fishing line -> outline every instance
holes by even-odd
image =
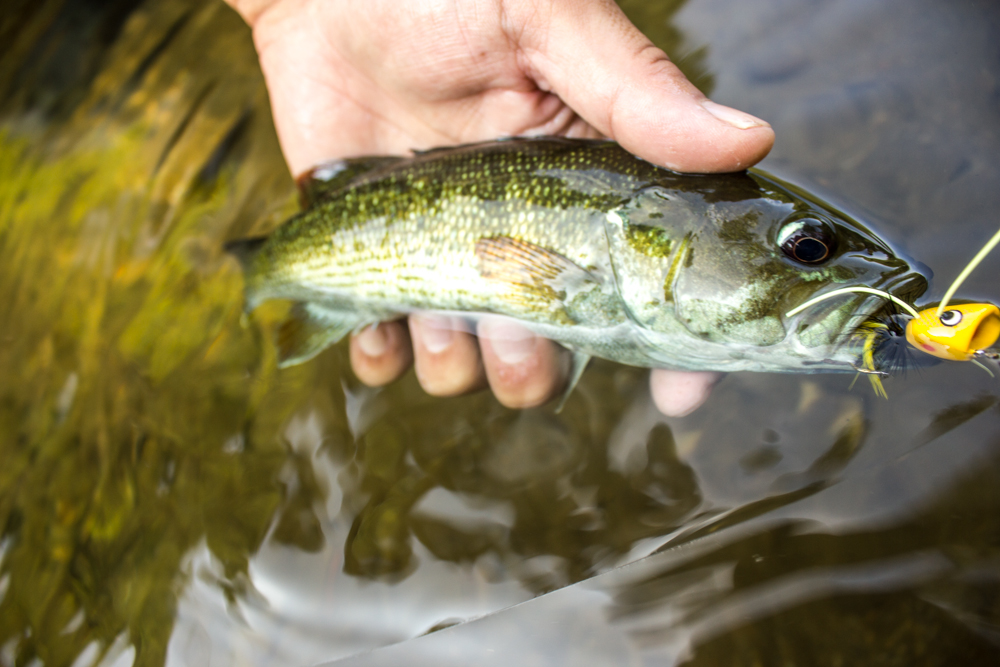
[[[919,318],[918,312],[910,305],[898,298],[885,291],[863,286],[855,286],[838,289],[811,299],[786,313],[786,317],[791,317],[811,306],[838,295],[859,292],[868,293],[883,297],[902,307],[915,318]],[[960,273],[948,289],[937,308],[936,315],[939,319],[945,310],[950,300],[961,285],[989,253],[1000,241],[1000,229],[993,236],[980,250]]]
[[[995,377],[992,371],[988,367],[974,359],[969,359],[972,363],[986,371],[991,378]]]
[[[964,281],[985,257],[1000,241],[1000,230],[998,230],[986,245],[979,251],[955,280],[946,292],[936,312],[936,317],[940,318],[946,307],[950,299]]]
[[[786,317],[791,317],[801,312],[811,306],[830,298],[844,294],[859,292],[873,294],[885,298],[894,303],[902,307],[915,318],[920,316],[913,307],[904,301],[885,291],[863,286],[852,286],[838,289],[811,299],[786,313]],[[998,232],[998,239],[1000,239],[1000,232]]]

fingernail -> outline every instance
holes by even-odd
[[[682,417],[688,415],[704,403],[716,382],[722,377],[721,373],[676,371],[665,369],[654,369],[650,376],[650,386],[654,403],[662,414],[672,417]]]
[[[438,354],[450,347],[455,337],[453,318],[432,316],[422,316],[418,318],[420,326],[420,337],[423,347],[433,354]]]
[[[501,320],[486,320],[480,324],[479,331],[480,336],[488,339],[493,351],[501,362],[510,365],[521,363],[536,352],[537,343],[535,335],[523,327],[512,322]]]
[[[749,129],[755,127],[765,127],[770,125],[767,122],[741,111],[725,106],[716,103],[710,100],[706,100],[701,103],[704,109],[718,119],[730,125],[739,129]]]
[[[384,354],[388,347],[388,339],[384,327],[379,327],[377,324],[365,329],[356,336],[356,340],[361,351],[366,355],[370,357],[378,357]]]

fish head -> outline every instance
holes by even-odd
[[[643,329],[648,344],[668,347],[684,333],[691,368],[712,367],[739,370],[849,370],[859,356],[850,334],[885,308],[888,301],[874,295],[853,293],[834,297],[790,317],[786,313],[819,294],[847,287],[867,287],[888,291],[909,303],[927,288],[927,277],[870,230],[846,215],[761,172],[706,177],[703,186],[685,190],[649,188],[619,213],[627,257],[611,243],[617,278],[638,254],[652,260],[635,238],[636,230],[671,225],[672,243],[662,246],[659,266],[646,281],[623,281],[622,297],[631,316]]]

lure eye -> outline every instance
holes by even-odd
[[[940,321],[946,326],[953,327],[958,325],[962,320],[962,313],[957,310],[948,310],[941,314]]]
[[[818,220],[810,218],[805,218],[785,225],[780,232],[778,240],[784,254],[794,261],[805,264],[819,264],[830,258],[836,249],[835,237],[828,225]]]

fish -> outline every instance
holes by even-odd
[[[573,352],[577,376],[594,356],[633,366],[687,370],[817,373],[859,370],[861,350],[851,334],[886,308],[886,300],[865,292],[838,296],[789,316],[788,310],[832,289],[863,286],[912,302],[929,286],[927,272],[853,217],[762,170],[722,174],[681,174],[645,161],[611,141],[544,137],[511,139],[433,149],[408,156],[371,156],[332,161],[316,167],[298,180],[304,209],[267,236],[235,240],[225,246],[243,265],[246,312],[273,298],[294,302],[291,317],[278,333],[279,366],[303,363],[351,332],[422,310],[472,321],[487,315],[509,317],[539,335],[556,341]]]

